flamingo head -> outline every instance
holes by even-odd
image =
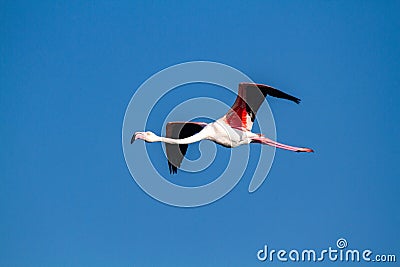
[[[135,132],[133,136],[132,135],[131,144],[136,140],[139,139],[141,139],[147,142],[155,142],[160,141],[160,138],[155,134],[152,132],[148,131],[146,132]]]

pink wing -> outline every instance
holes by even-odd
[[[264,101],[267,95],[280,98],[286,99],[292,101],[296,103],[300,103],[300,99],[299,99],[267,85],[258,84],[250,83],[240,83],[239,86],[238,95],[233,105],[225,116],[225,121],[233,128],[251,131],[256,115],[257,111]]]

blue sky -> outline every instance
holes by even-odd
[[[109,2],[53,1],[30,2],[2,1],[0,11],[0,88],[1,144],[0,229],[0,266],[260,266],[273,264],[256,261],[256,252],[266,244],[275,248],[321,249],[334,245],[338,238],[345,237],[352,248],[369,248],[379,253],[397,253],[400,249],[399,176],[399,130],[400,42],[399,1],[270,1],[249,3],[232,1],[199,3],[195,1],[136,3],[132,1]],[[303,100],[300,106],[271,98],[269,102],[276,122],[278,141],[309,146],[317,151],[309,156],[279,150],[267,179],[259,190],[250,195],[247,191],[250,178],[245,175],[231,193],[213,204],[193,209],[176,208],[161,203],[146,195],[132,179],[125,163],[121,145],[121,131],[124,112],[135,90],[154,73],[172,65],[193,60],[207,60],[219,62],[235,67],[257,82],[270,84],[294,94]],[[222,95],[224,102],[234,101],[233,96]],[[335,266],[341,264],[327,262],[314,265]]]

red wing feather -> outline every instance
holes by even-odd
[[[258,110],[264,101],[267,95],[280,98],[285,99],[298,103],[300,102],[300,99],[296,98],[270,86],[266,85],[250,83],[240,83],[239,86],[238,95],[233,105],[225,116],[226,123],[227,123],[233,128],[245,129],[246,130],[251,131],[256,114]]]

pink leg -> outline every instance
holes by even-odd
[[[261,137],[252,138],[253,142],[260,143],[283,149],[298,152],[314,152],[313,150],[309,148],[305,148],[295,147],[279,143],[268,138],[259,136]]]

